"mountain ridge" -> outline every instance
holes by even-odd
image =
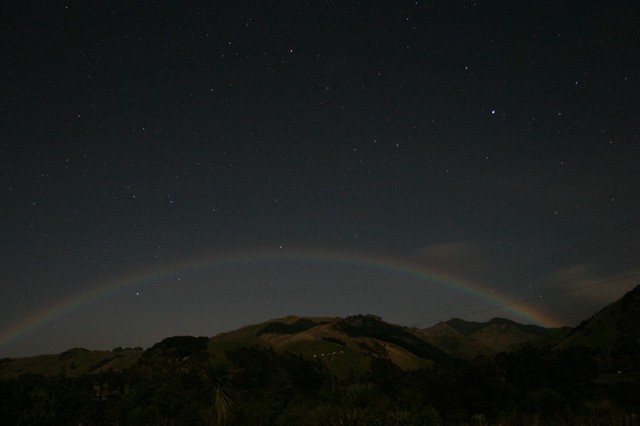
[[[291,315],[241,327],[206,338],[208,353],[223,358],[227,352],[240,347],[253,346],[269,348],[281,352],[289,352],[308,358],[332,358],[330,369],[340,376],[366,373],[374,359],[384,359],[404,370],[411,370],[449,364],[455,360],[494,356],[499,353],[512,351],[526,345],[552,350],[562,350],[575,346],[585,346],[610,357],[614,355],[633,355],[640,340],[640,286],[636,286],[620,299],[606,306],[575,328],[547,328],[530,324],[523,324],[504,318],[493,318],[485,322],[469,321],[455,317],[427,328],[412,328],[387,322],[374,315],[354,315],[346,317],[300,316]],[[71,376],[99,373],[106,370],[121,371],[132,367],[148,351],[172,337],[168,337],[147,350],[115,348],[111,351],[93,351],[77,348],[58,354],[4,359],[0,361],[0,377],[13,377],[23,374],[63,374]]]

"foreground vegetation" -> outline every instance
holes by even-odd
[[[212,348],[208,338],[174,337],[166,339],[143,353],[135,364],[121,371],[106,371],[74,377],[62,371],[53,375],[25,374],[0,381],[0,418],[3,424],[28,425],[188,425],[209,424],[258,425],[516,425],[640,425],[640,379],[637,368],[640,363],[640,351],[637,342],[629,342],[610,358],[581,346],[555,351],[525,346],[516,351],[466,361],[449,359],[422,369],[405,372],[386,359],[374,357],[365,375],[340,378],[331,373],[331,358],[315,359],[258,346],[242,346],[226,350],[222,356]],[[616,364],[628,367],[627,371],[612,370]]]

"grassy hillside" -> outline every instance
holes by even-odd
[[[629,292],[619,300],[607,306],[590,318],[582,322],[576,329],[572,330],[564,340],[557,345],[557,349],[565,349],[574,346],[581,346],[589,348],[605,356],[612,357],[617,357],[624,354],[633,355],[636,351],[640,351],[640,293],[640,286],[636,286],[633,290]]]
[[[417,329],[415,332],[429,343],[456,358],[471,359],[477,356],[482,356],[491,355],[495,353],[493,349],[462,333],[452,326],[447,322],[441,322],[430,328],[426,329]]]
[[[235,425],[445,424],[449,425],[492,424],[538,425],[543,424],[638,424],[640,400],[640,290],[635,290],[582,324],[560,343],[567,329],[549,330],[497,318],[483,324],[454,319],[422,331],[388,323],[371,314],[340,318],[285,317],[253,325],[212,337],[171,336],[144,351],[118,348],[112,351],[93,351],[77,348],[59,354],[0,360],[0,424],[101,424],[198,425],[211,424],[212,413],[223,409]]]
[[[471,359],[475,357],[493,355],[499,352],[513,350],[523,345],[546,346],[553,346],[563,339],[570,329],[549,329],[533,325],[523,325],[507,319],[499,318],[494,318],[487,322],[476,322],[455,318],[445,322],[441,322],[430,328],[416,331],[420,336],[433,345],[452,356],[459,358]]]
[[[434,360],[429,355],[433,354],[441,360],[447,357],[404,327],[390,325],[373,316],[350,317],[346,319],[336,318],[306,318],[290,316],[243,328],[213,337],[209,346],[211,353],[221,356],[226,352],[238,347],[255,345],[262,347],[268,347],[280,352],[291,352],[309,359],[319,360],[334,374],[340,378],[361,376],[367,372],[373,358],[387,359],[404,370],[410,370],[433,366]],[[362,320],[366,318],[368,326],[363,328]]]
[[[111,351],[92,351],[81,348],[74,348],[57,355],[44,355],[20,358],[7,358],[0,361],[0,377],[4,378],[15,377],[24,374],[62,375],[70,377],[76,377],[108,371],[120,372],[127,369],[134,365],[142,355],[144,351],[131,349]]]

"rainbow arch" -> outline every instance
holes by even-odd
[[[69,313],[128,288],[143,286],[166,277],[222,267],[265,264],[283,262],[292,262],[352,266],[371,270],[405,275],[457,290],[471,296],[486,299],[496,306],[508,310],[521,320],[547,327],[561,327],[561,322],[550,314],[502,295],[496,294],[474,283],[440,273],[403,260],[386,257],[359,254],[347,251],[325,250],[297,250],[293,251],[279,250],[255,250],[199,256],[144,268],[104,282],[71,298],[60,300],[30,314],[0,332],[0,348],[25,335],[31,331]]]

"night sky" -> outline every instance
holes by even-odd
[[[640,282],[640,5],[634,2],[592,4],[574,1],[230,1],[138,2],[92,1],[2,2],[0,9],[1,249],[0,356],[34,355],[80,346],[95,349],[148,345],[175,334],[210,335],[287,314],[339,316],[368,312],[400,324],[426,327],[455,316],[478,321],[501,315],[522,322],[575,326]]]

